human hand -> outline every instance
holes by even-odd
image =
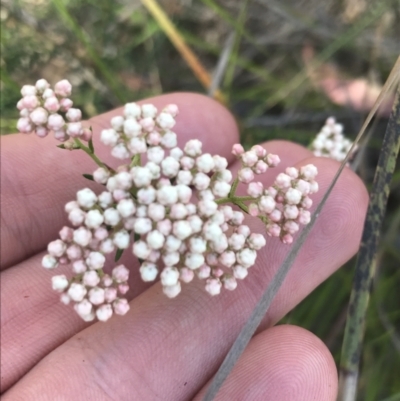
[[[270,237],[266,246],[259,252],[257,263],[236,290],[212,297],[201,288],[205,284],[198,282],[185,287],[177,298],[170,300],[162,293],[160,284],[143,283],[140,279],[137,261],[125,251],[121,261],[131,269],[129,300],[131,309],[125,317],[113,317],[109,322],[85,323],[77,315],[59,302],[58,295],[50,290],[50,273],[39,266],[47,244],[56,238],[58,232],[67,221],[62,205],[75,197],[76,191],[89,183],[81,176],[82,172],[91,173],[96,166],[82,152],[54,150],[54,139],[18,136],[2,137],[2,216],[1,251],[2,307],[1,382],[4,401],[79,400],[201,400],[207,381],[212,377],[263,291],[291,248]],[[368,197],[361,180],[349,169],[345,169],[299,256],[258,331],[218,395],[217,400],[313,400],[328,401],[336,398],[337,374],[332,357],[322,342],[311,333],[294,326],[272,326],[356,252],[359,244]],[[175,102],[181,111],[175,130],[181,144],[192,138],[202,139],[204,150],[229,158],[232,169],[239,169],[229,151],[238,140],[237,128],[232,117],[222,106],[203,96],[191,94],[172,94],[150,99],[157,107]],[[309,151],[301,146],[283,141],[273,141],[265,144],[269,152],[280,155],[281,163],[261,177],[264,184],[272,182],[276,175],[287,167],[314,163],[318,168],[319,193],[314,196],[314,205],[318,204],[338,168],[338,163],[327,159],[314,158]],[[107,126],[115,111],[92,119],[95,149],[104,161],[113,164],[109,152],[98,140],[99,131]],[[262,224],[256,219],[249,218],[247,222],[255,232],[263,232]],[[68,272],[69,267],[62,266],[57,269],[60,274]]]

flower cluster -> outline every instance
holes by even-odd
[[[60,238],[50,243],[41,265],[51,270],[61,264],[71,264],[74,275],[70,280],[64,275],[53,276],[53,289],[61,293],[61,301],[67,304],[73,301],[76,312],[85,320],[108,320],[114,313],[124,315],[129,309],[128,301],[122,296],[128,292],[129,270],[123,265],[116,266],[109,275],[104,269],[107,255],[115,252],[120,253],[129,248],[140,261],[140,273],[143,281],[150,282],[159,277],[165,294],[172,299],[181,292],[181,283],[188,283],[197,278],[205,281],[205,290],[212,295],[218,295],[222,289],[235,290],[238,281],[248,276],[248,269],[255,264],[257,253],[266,243],[265,235],[252,232],[244,222],[245,213],[258,218],[264,223],[268,235],[278,237],[285,243],[290,244],[300,224],[307,224],[310,219],[311,195],[319,189],[315,179],[318,170],[310,164],[299,169],[291,168],[278,175],[272,187],[264,188],[262,183],[254,181],[256,175],[262,174],[279,163],[279,156],[268,153],[263,147],[257,145],[246,152],[240,144],[234,145],[232,151],[242,163],[237,177],[233,177],[226,158],[202,152],[202,143],[198,139],[189,140],[182,148],[177,145],[177,136],[172,130],[178,110],[177,105],[168,105],[160,113],[154,105],[130,103],[125,106],[123,115],[111,119],[111,128],[101,131],[100,140],[111,148],[112,155],[118,159],[130,159],[129,164],[123,164],[114,170],[103,163],[85,148],[99,166],[93,173],[93,180],[103,186],[103,192],[97,194],[88,188],[77,191],[76,200],[67,203],[65,209],[73,228],[65,227],[60,231]],[[247,196],[236,195],[237,186],[247,185]]]
[[[24,85],[21,90],[22,98],[17,104],[20,114],[20,118],[17,123],[17,129],[22,133],[29,133],[34,132],[40,137],[45,137],[53,130],[54,136],[58,141],[65,141],[71,137],[80,137],[85,140],[89,140],[91,136],[91,131],[83,127],[81,120],[82,115],[80,110],[72,107],[73,103],[69,96],[71,95],[72,87],[68,80],[62,80],[55,84],[54,89],[51,89],[50,85],[45,79],[41,79],[36,82],[35,86],[31,85]]]
[[[135,103],[127,103],[124,108],[124,116],[117,116],[111,119],[111,128],[102,131],[101,136],[101,141],[105,144],[112,147],[112,155],[118,159],[126,159],[139,154],[146,153],[148,146],[155,147],[152,154],[154,159],[162,158],[160,149],[170,149],[177,146],[177,137],[175,133],[171,131],[175,124],[174,117],[178,114],[178,109],[176,105],[168,105],[160,114],[155,106],[151,104],[147,104],[140,106]]]
[[[252,216],[258,216],[266,225],[267,234],[271,236],[280,237],[283,243],[290,245],[293,241],[293,236],[299,229],[299,224],[306,225],[310,220],[310,213],[308,209],[313,205],[309,195],[318,192],[318,184],[315,180],[317,173],[316,167],[312,165],[303,166],[300,170],[289,166],[284,173],[280,173],[271,187],[265,189],[262,183],[254,181],[254,174],[264,174],[269,167],[275,167],[281,161],[277,155],[269,154],[261,145],[255,145],[246,153],[241,145],[235,144],[232,152],[238,157],[241,162],[242,166],[238,173],[238,181],[248,184],[247,191],[251,202],[248,207],[248,213]]]
[[[326,120],[325,125],[321,129],[311,144],[311,149],[316,157],[328,157],[340,162],[344,160],[353,143],[343,135],[343,125],[336,123],[335,118],[331,117]]]

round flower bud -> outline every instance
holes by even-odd
[[[69,284],[68,280],[65,275],[58,275],[52,277],[52,289],[56,291],[61,292],[65,290],[68,286]]]

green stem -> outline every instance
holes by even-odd
[[[141,156],[140,154],[136,154],[134,157],[133,155],[130,165],[131,168],[136,166],[140,166],[141,164]]]
[[[82,150],[90,156],[100,168],[101,167],[108,169],[108,167],[91,151],[89,147],[85,146],[78,138],[74,138],[74,141],[78,148]]]
[[[230,191],[228,195],[228,199],[229,198],[235,195],[239,182],[239,179],[237,178],[236,177],[233,183]]]
[[[253,197],[249,196],[232,196],[228,195],[228,197],[222,198],[216,200],[214,201],[218,204],[233,203],[240,202],[251,201],[255,201],[257,200]]]

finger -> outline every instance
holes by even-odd
[[[1,202],[3,207],[2,216],[1,249],[1,268],[9,267],[44,249],[50,241],[55,239],[59,230],[67,221],[63,208],[65,203],[75,198],[77,190],[86,187],[96,188],[96,184],[90,183],[82,177],[82,173],[91,173],[96,167],[86,154],[80,151],[63,151],[55,148],[56,141],[52,138],[40,139],[33,135],[28,138],[22,135],[12,135],[2,138],[2,160],[1,179],[2,183]],[[211,151],[231,159],[231,147],[238,139],[238,130],[233,117],[222,105],[207,97],[198,94],[183,93],[159,96],[139,103],[151,102],[161,109],[167,104],[176,103],[181,111],[175,128],[180,146],[192,138],[202,138],[205,151]],[[101,159],[115,167],[116,160],[111,157],[110,149],[99,142],[98,138],[102,129],[109,127],[111,117],[122,113],[121,108],[94,118],[90,122],[93,128],[95,148]]]
[[[1,325],[3,334],[2,351],[3,374],[1,380],[3,391],[8,388],[47,354],[89,324],[85,323],[72,311],[66,311],[65,306],[60,303],[58,295],[50,290],[49,285],[50,277],[53,273],[39,268],[43,254],[39,254],[25,262],[2,273],[3,290],[2,295],[4,312],[1,316]],[[270,180],[283,169],[308,156],[312,153],[302,146],[285,141],[271,141],[263,145],[272,153],[280,153],[281,163],[278,168],[272,169],[268,172]],[[150,283],[144,283],[141,279],[139,272],[137,260],[129,251],[125,251],[121,263],[131,267],[130,282],[131,290],[128,294],[128,299],[132,299],[150,287]],[[57,269],[59,274],[70,275],[70,266],[64,266]],[[24,344],[24,353],[19,352],[20,344]],[[46,335],[43,335],[43,327],[47,328]]]
[[[223,385],[215,399],[221,401],[225,400],[236,401],[246,400],[257,401],[302,401],[307,400],[332,401],[336,400],[337,386],[337,373],[335,364],[329,351],[321,340],[311,333],[296,326],[282,325],[266,330],[253,338]],[[195,396],[194,401],[202,401],[208,384]]]
[[[85,399],[105,400],[108,393],[121,400],[129,399],[152,400],[158,398],[176,400],[190,399],[198,392],[216,370],[258,300],[290,248],[271,240],[259,255],[257,266],[253,267],[247,279],[233,292],[225,292],[214,299],[204,292],[202,281],[186,287],[180,296],[168,301],[162,293],[160,283],[156,284],[132,302],[130,313],[123,319],[114,319],[108,324],[94,324],[69,340],[50,354],[9,391],[9,397],[20,395],[29,401],[33,395],[46,393],[49,400],[61,391],[72,399],[78,396]],[[358,247],[368,198],[362,181],[348,169],[343,172],[305,245],[302,249],[265,320],[265,326],[279,319],[355,253]],[[313,162],[319,169],[318,181],[322,190],[315,197],[315,203],[321,200],[339,165],[329,159],[306,159],[304,163]],[[39,380],[46,376],[46,383]],[[86,378],[78,385],[80,378]]]

